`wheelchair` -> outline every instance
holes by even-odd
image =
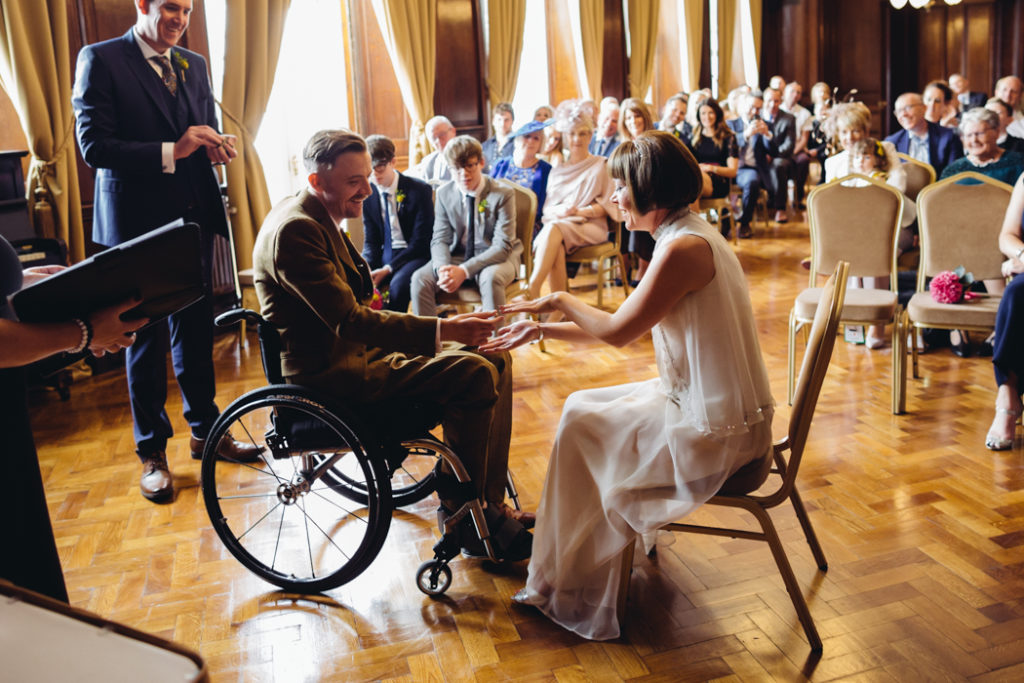
[[[243,321],[257,328],[263,367],[269,385],[244,393],[224,410],[209,432],[202,458],[201,479],[203,497],[213,528],[233,557],[260,578],[281,588],[300,593],[315,593],[338,587],[360,575],[374,561],[387,536],[394,508],[414,504],[434,492],[439,482],[437,467],[442,461],[448,465],[461,492],[473,491],[467,472],[456,454],[429,433],[441,420],[438,406],[407,400],[352,406],[307,387],[284,383],[280,363],[281,341],[276,328],[254,311],[239,308],[217,316],[216,326],[227,327]],[[490,560],[500,561],[488,532],[482,501],[471,492],[466,503],[442,521],[442,537],[434,547],[434,558],[423,563],[416,572],[416,585],[425,595],[443,595],[453,581],[449,562],[460,554],[462,522],[468,517]],[[261,448],[255,462],[238,462],[216,456],[217,446],[223,438],[235,438]],[[519,510],[518,494],[510,474],[506,485],[513,504]],[[393,424],[395,414],[403,416],[402,424]]]

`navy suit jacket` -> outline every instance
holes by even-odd
[[[176,161],[174,174],[162,173],[161,143],[177,141],[190,125],[216,126],[214,103],[205,60],[196,53],[177,47],[172,49],[171,63],[178,76],[177,96],[171,96],[152,66],[145,60],[130,28],[124,36],[84,47],[79,53],[72,101],[75,112],[77,137],[85,162],[96,170],[93,227],[93,241],[106,246],[116,245],[183,216],[198,222],[203,229],[227,235],[227,223],[219,185],[208,156],[202,147],[188,157]]]
[[[364,202],[363,212],[364,240],[362,255],[373,270],[389,265],[394,273],[412,259],[430,259],[430,241],[433,233],[434,219],[433,189],[428,183],[400,174],[398,182],[398,192],[404,194],[403,201],[398,206],[398,222],[408,246],[389,262],[385,260],[385,254],[390,243],[390,228],[384,225],[381,193],[375,185],[371,184],[372,193]]]
[[[936,178],[941,177],[942,171],[952,162],[964,155],[961,141],[954,130],[931,122],[926,122],[928,131],[929,160],[936,173]],[[897,151],[904,154],[909,154],[910,142],[909,134],[905,129],[901,130],[885,138],[895,146]]]
[[[617,135],[613,136],[610,140],[605,138],[599,138],[594,134],[588,146],[588,151],[592,154],[608,158],[611,154],[621,143],[621,138]],[[598,148],[606,147],[602,150]]]

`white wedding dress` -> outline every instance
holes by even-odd
[[[696,234],[711,244],[715,268],[713,280],[701,290],[683,297],[652,331],[659,378],[624,385],[576,392],[566,399],[541,497],[525,597],[558,624],[589,639],[611,639],[619,636],[616,600],[620,575],[619,556],[628,543],[670,521],[678,520],[710,498],[734,471],[771,450],[773,401],[760,351],[745,276],[727,241],[696,214],[690,213],[657,229],[653,262],[657,263],[668,243],[682,235]]]

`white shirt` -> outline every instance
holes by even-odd
[[[808,109],[797,103],[791,110],[784,105],[780,105],[780,109],[794,116],[796,123],[796,132],[797,136],[801,135],[804,131],[810,132],[813,126],[813,115]]]
[[[142,53],[143,57],[147,63],[162,80],[163,76],[163,72],[161,66],[156,62],[151,59],[154,57],[165,57],[170,59],[171,55],[171,48],[162,53],[158,52],[153,48],[133,29],[133,36]],[[175,142],[163,142],[161,145],[161,164],[163,173],[173,174],[175,169],[174,146]]]
[[[384,200],[384,193],[387,193],[388,212],[384,212],[384,205],[382,200],[381,209],[382,223],[386,223],[390,229],[391,237],[392,249],[403,249],[408,246],[401,228],[398,218],[397,189],[400,172],[395,171],[392,183],[388,186],[381,186],[374,182],[374,184],[381,196]]]

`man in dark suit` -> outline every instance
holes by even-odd
[[[511,426],[512,377],[510,356],[506,353],[484,355],[468,351],[462,345],[479,345],[492,333],[496,319],[462,315],[439,319],[370,309],[373,285],[369,268],[340,226],[343,219],[358,217],[371,190],[368,180],[372,166],[362,137],[341,129],[316,133],[306,146],[302,157],[308,174],[308,188],[278,203],[264,221],[253,249],[254,284],[264,315],[280,331],[282,372],[288,382],[316,388],[344,400],[364,404],[404,398],[420,398],[442,406],[444,438],[464,463],[478,493],[487,503],[490,523],[496,531],[511,521],[532,525],[533,515],[512,510],[503,502]],[[516,532],[513,544],[504,546],[506,559],[521,559],[529,555],[530,535]],[[450,511],[462,503],[449,497],[441,502]]]
[[[484,172],[488,173],[499,159],[512,155],[514,150],[514,143],[511,135],[514,119],[514,111],[511,104],[504,102],[495,106],[492,121],[493,135],[482,143],[485,165]]]
[[[768,128],[760,118],[761,95],[759,91],[741,94],[737,102],[738,118],[726,121],[727,125],[736,135],[739,157],[739,166],[735,182],[741,188],[741,213],[739,221],[738,237],[748,239],[753,236],[751,225],[756,204],[762,188],[757,159],[757,139]]]
[[[793,116],[781,110],[782,92],[770,87],[764,90],[762,116],[768,130],[757,137],[757,160],[762,182],[769,192],[769,205],[776,210],[775,222],[784,223],[789,219],[786,211],[788,196],[788,182],[794,174],[793,152],[796,144],[796,122]]]
[[[949,76],[948,84],[954,94],[959,107],[959,112],[964,112],[972,108],[977,107],[984,106],[988,98],[986,94],[982,92],[972,91],[969,88],[969,82],[962,74],[954,73]]]
[[[175,46],[189,23],[193,0],[136,0],[137,24],[121,37],[88,46],[79,52],[73,102],[77,120],[77,136],[84,160],[96,170],[93,241],[105,246],[117,245],[181,217],[202,227],[202,262],[209,289],[214,234],[226,235],[228,229],[218,182],[210,164],[226,163],[236,156],[233,138],[217,133],[213,98],[203,57]],[[165,408],[168,329],[175,373],[184,398],[185,416],[192,430],[192,457],[201,457],[209,428],[217,417],[212,353],[213,333],[210,297],[141,331],[125,356],[137,452],[143,464],[141,491],[146,498],[160,502],[173,498],[173,486],[164,451],[172,430]],[[218,451],[224,456],[247,461],[259,456],[255,449],[226,439]]]
[[[613,99],[606,104],[602,100],[602,106],[598,116],[596,129],[587,150],[592,154],[608,158],[621,142],[618,133],[618,121],[620,110],[617,102]]]
[[[947,165],[963,156],[962,144],[955,130],[926,120],[925,115],[926,108],[922,96],[916,93],[905,93],[896,98],[895,113],[902,129],[884,139],[896,147],[897,151],[934,167],[937,179]]]
[[[389,296],[385,308],[403,313],[408,309],[411,293],[411,280],[413,273],[430,260],[430,243],[434,220],[433,191],[429,184],[401,174],[395,167],[395,148],[393,142],[385,136],[376,135],[367,137],[366,142],[373,166],[371,195],[364,202],[363,218],[364,232],[363,256],[369,264],[374,285],[379,289],[388,284]]]
[[[456,178],[438,189],[435,198],[435,220],[431,243],[431,262],[420,268],[413,276],[412,309],[416,315],[436,315],[437,297],[440,292],[455,292],[468,280],[474,279],[479,288],[483,309],[490,312],[505,303],[505,289],[518,275],[523,246],[515,232],[516,208],[512,189],[482,174],[483,156],[480,143],[469,136],[458,136],[445,147],[445,157]]]

